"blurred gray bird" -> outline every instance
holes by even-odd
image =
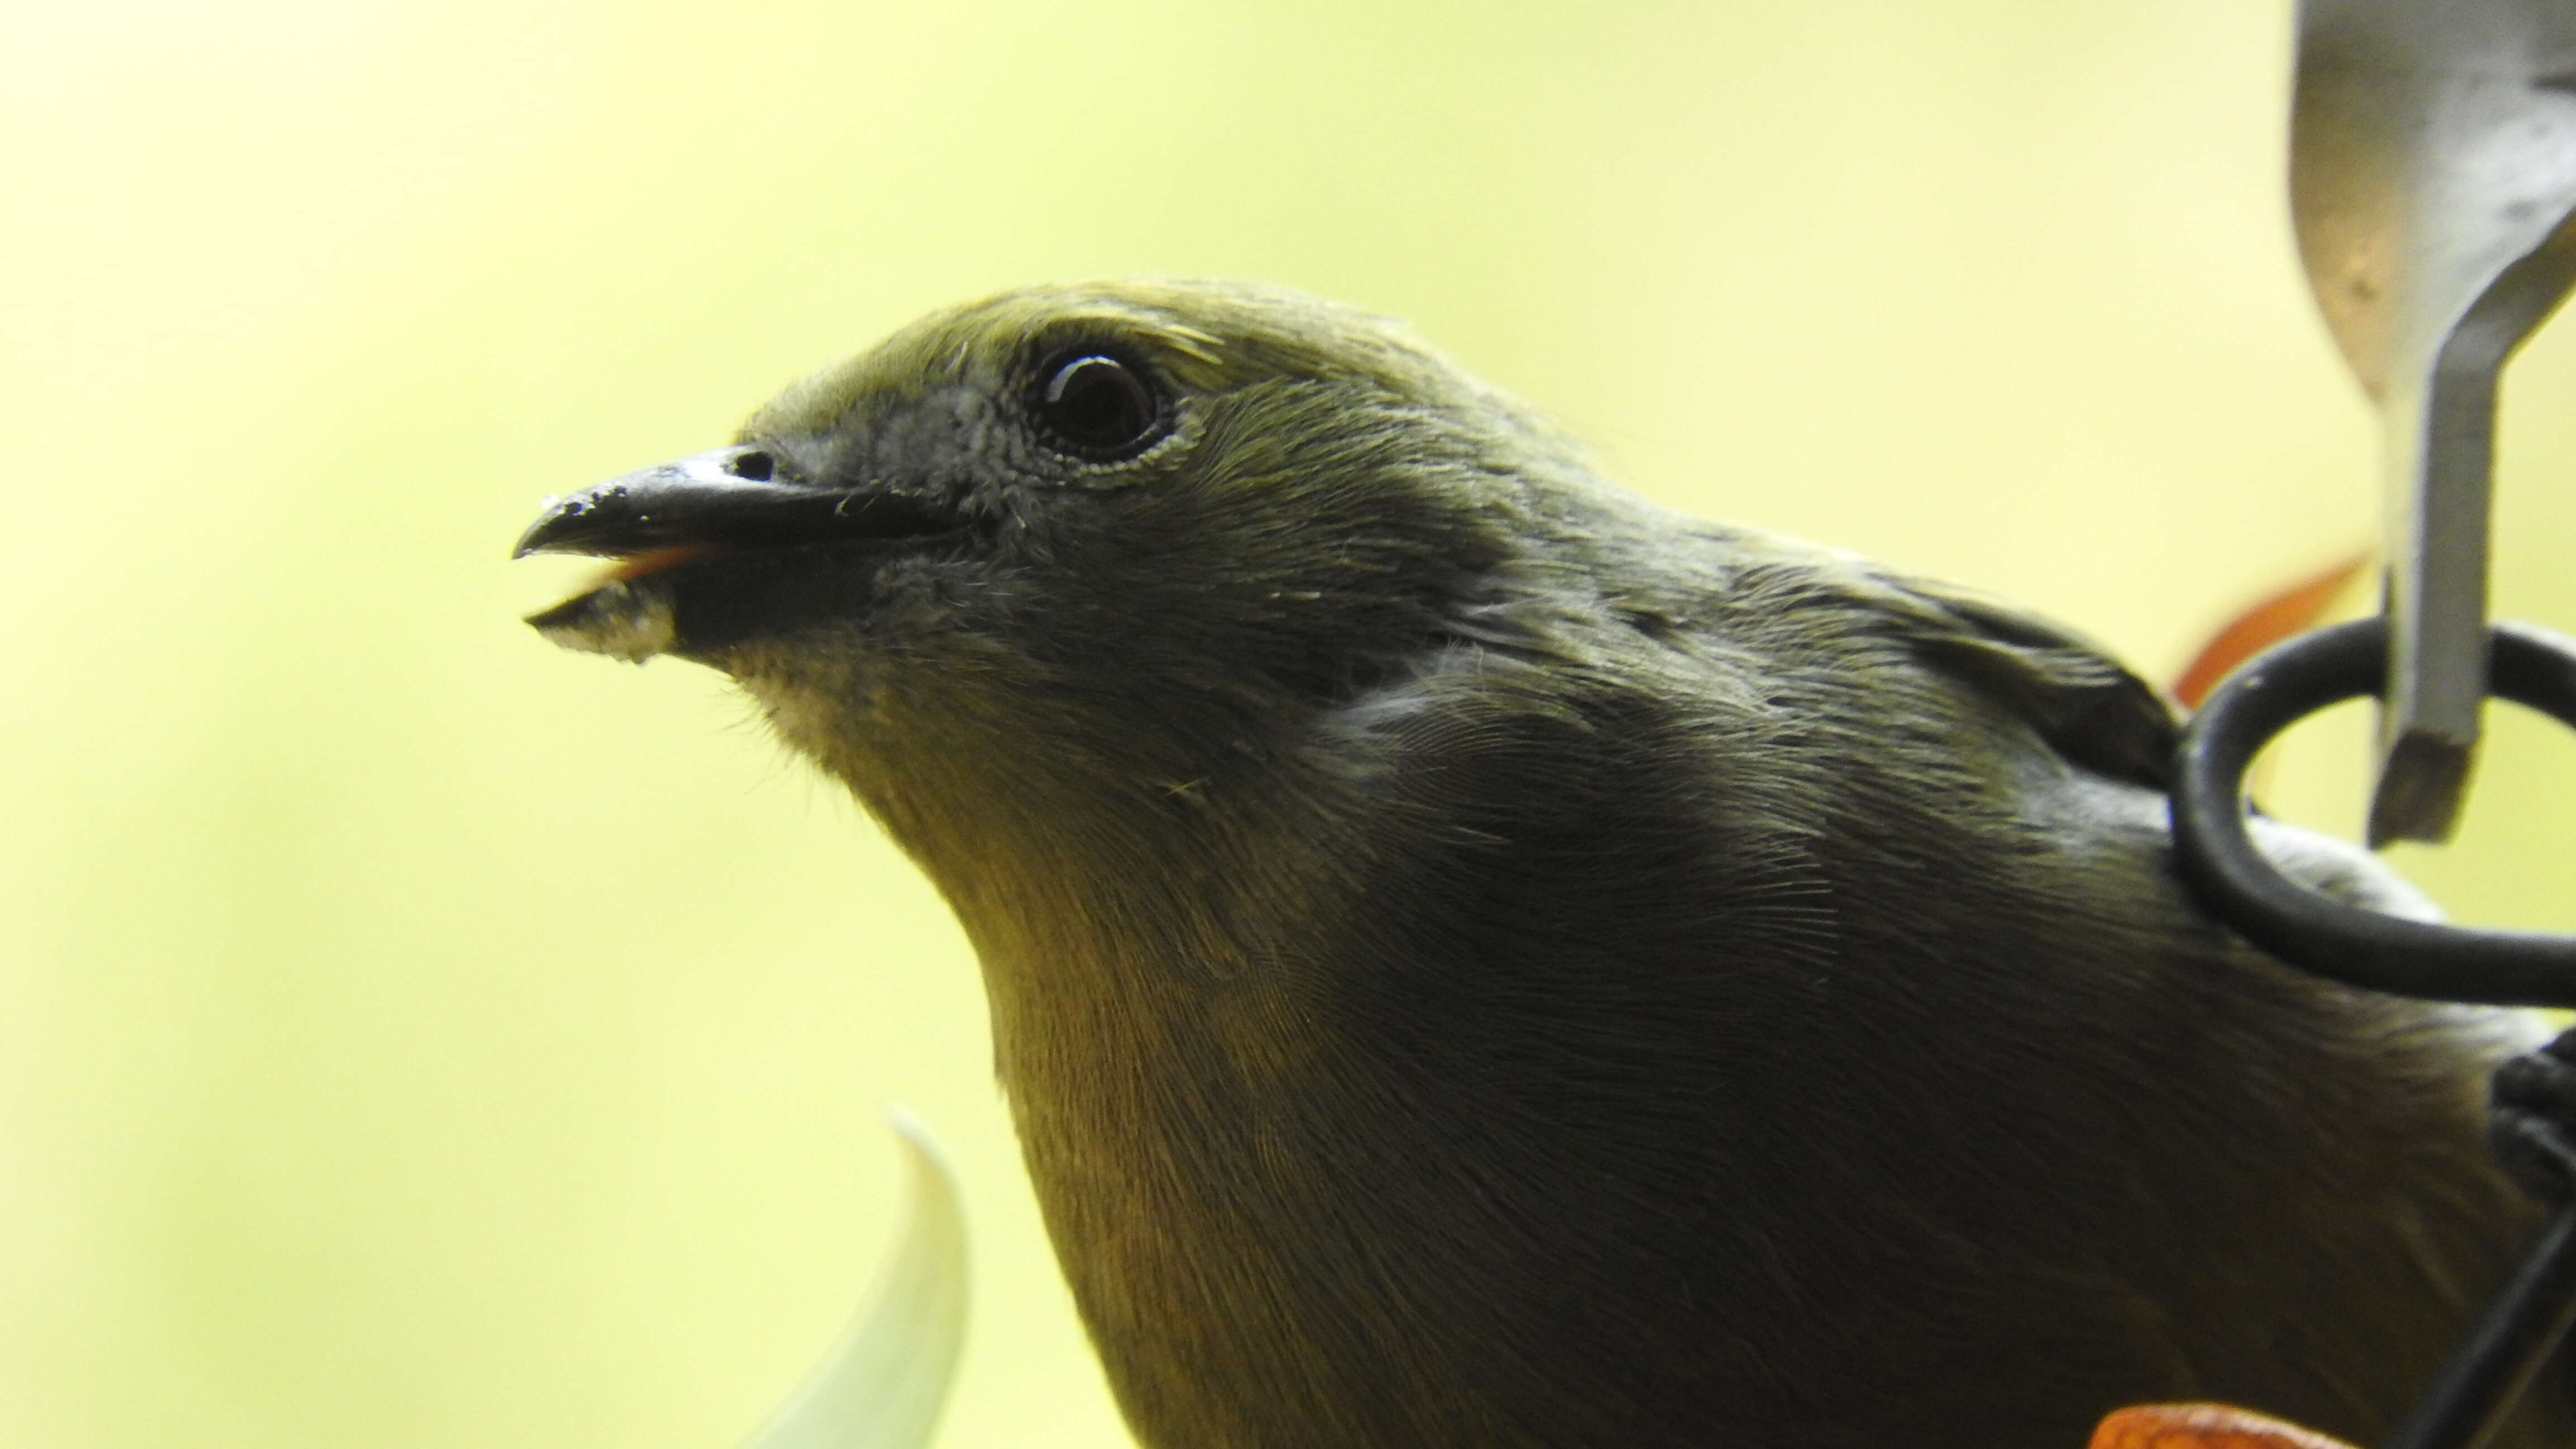
[[[1218,283],[1115,283],[1021,290],[932,317],[768,404],[725,446],[557,502],[518,546],[622,559],[602,585],[531,620],[560,644],[637,660],[667,653],[732,675],[789,743],[846,784],[946,895],[982,958],[1001,1078],[1062,1266],[1128,1421],[1148,1446],[2077,1447],[2105,1410],[2136,1401],[2219,1398],[2374,1443],[2401,1414],[2539,1218],[2486,1160],[2484,1076],[2532,1035],[2514,1016],[2366,996],[2286,970],[2200,915],[2174,880],[2162,817],[2175,722],[2157,695],[2081,638],[2010,606],[1777,536],[1673,515],[1609,484],[1550,426],[1384,321],[1287,292]],[[2275,851],[2321,888],[2402,911],[2422,902],[2357,851],[2271,827]],[[2499,1443],[2566,1444],[2576,1421],[2554,1383]]]

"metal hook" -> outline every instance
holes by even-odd
[[[2381,763],[2369,819],[2369,842],[2447,839],[2455,825],[2479,731],[2496,384],[2506,360],[2576,281],[2576,0],[2301,0],[2290,170],[2293,218],[2306,275],[2345,358],[2383,415],[2391,674],[2381,719]]]

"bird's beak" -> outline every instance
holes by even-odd
[[[544,514],[517,540],[513,558],[548,551],[625,558],[693,545],[756,545],[803,542],[859,529],[848,527],[876,509],[877,499],[775,479],[771,454],[755,446],[740,445],[704,452],[619,477],[563,499],[549,501]]]
[[[587,554],[621,561],[582,593],[528,619],[541,633],[569,647],[638,660],[670,650],[681,640],[679,585],[694,578],[703,586],[719,574],[758,573],[802,545],[860,542],[897,546],[962,534],[971,526],[954,500],[875,481],[859,487],[823,487],[779,478],[774,454],[747,443],[700,453],[620,477],[547,504],[542,515],[517,541],[513,557],[549,552]]]

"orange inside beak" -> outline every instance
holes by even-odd
[[[648,550],[617,560],[599,577],[598,584],[636,580],[703,556],[723,551],[726,545],[699,541]]]

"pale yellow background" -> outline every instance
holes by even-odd
[[[932,306],[1029,279],[1160,271],[1267,277],[1390,311],[1598,441],[1623,476],[1675,504],[1774,524],[2030,600],[2164,674],[2230,605],[2367,537],[2373,514],[2368,416],[2308,308],[2279,200],[2288,6],[2228,0],[1769,0],[1731,5],[681,4],[660,0],[19,1],[0,21],[0,822],[0,1442],[13,1446],[724,1446],[751,1427],[826,1345],[888,1230],[897,1165],[875,1104],[909,1102],[957,1155],[978,1234],[977,1318],[946,1445],[1105,1446],[1122,1438],[1052,1272],[988,1075],[974,968],[938,902],[845,800],[773,749],[711,674],[557,654],[515,622],[577,571],[502,557],[541,496],[715,442],[768,391]],[[2576,747],[2518,727],[2494,750],[2466,844],[2420,870],[2465,915],[2569,926]],[[2507,612],[2576,627],[2576,336],[2537,343],[2508,391],[2500,594]],[[2323,729],[2277,787],[2293,813],[2343,827],[2358,809],[2352,728]]]

